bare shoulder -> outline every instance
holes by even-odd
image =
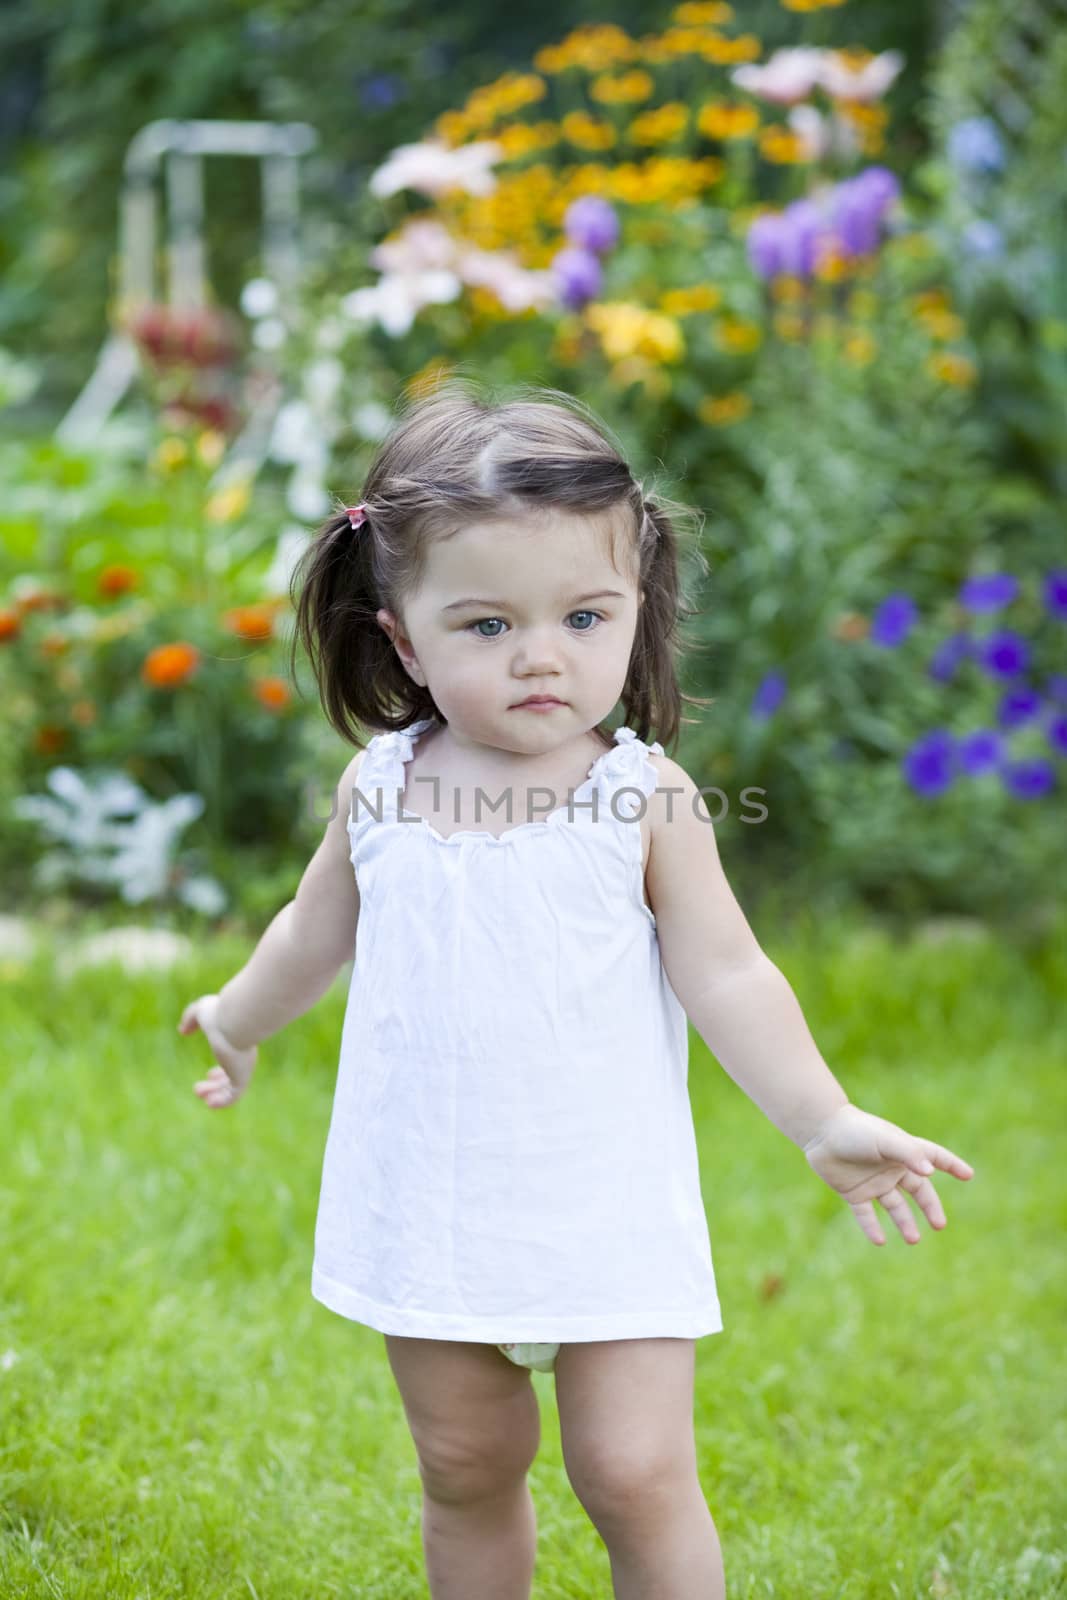
[[[712,831],[711,817],[698,784],[690,774],[680,763],[664,754],[650,754],[649,760],[657,775],[656,791],[649,798],[648,812],[652,827],[653,839],[662,826],[677,819],[684,813],[693,819],[704,829]]]
[[[680,763],[665,755],[650,756],[657,775],[657,787],[648,804],[651,839],[645,883],[656,922],[661,956],[671,984],[690,1016],[706,987],[727,970],[747,963],[759,955],[759,946],[728,883],[720,859],[715,827],[699,784]]]
[[[351,958],[360,908],[359,892],[351,859],[351,846],[348,831],[352,790],[357,780],[365,749],[357,752],[348,762],[339,780],[322,839],[304,872],[294,898],[296,925],[302,944],[323,950],[325,959],[339,964]]]

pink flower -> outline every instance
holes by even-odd
[[[737,68],[731,73],[732,81],[740,87],[764,99],[780,104],[792,104],[808,98],[819,82],[824,52],[818,48],[800,47],[775,51],[763,65],[745,65]]]
[[[844,53],[831,50],[822,52],[823,57],[819,80],[826,93],[835,99],[846,101],[868,103],[882,97],[903,67],[904,58],[900,52],[891,50],[877,55],[859,67],[853,65]]]

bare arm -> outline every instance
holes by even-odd
[[[946,1227],[945,1213],[929,1175],[938,1169],[966,1182],[975,1170],[950,1149],[853,1105],[818,1051],[790,984],[761,949],[724,877],[711,822],[698,789],[682,768],[666,757],[654,757],[660,780],[650,808],[652,836],[647,878],[665,972],[686,1013],[729,1075],[783,1133],[801,1148],[811,1169],[846,1201],[865,1236],[877,1246],[887,1242],[873,1206],[878,1201],[910,1245],[921,1238],[905,1196],[911,1196],[934,1229]]]
[[[246,1049],[268,1037],[311,1008],[331,986],[341,966],[353,957],[359,913],[359,896],[351,861],[347,826],[351,793],[363,755],[360,751],[346,769],[338,787],[336,811],[302,877],[294,899],[283,906],[266,929],[248,963],[220,990],[215,1018],[218,1028],[237,1049]]]
[[[723,873],[710,815],[694,783],[681,766],[666,757],[653,758],[661,776],[650,806],[652,837],[647,878],[665,972],[689,1019],[731,1078],[790,1140],[802,1147],[833,1112],[850,1101],[821,1056],[789,982],[760,947]]]

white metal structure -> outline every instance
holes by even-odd
[[[280,312],[296,288],[300,270],[299,229],[299,161],[317,145],[318,136],[310,124],[166,119],[147,123],[131,141],[125,159],[119,223],[119,303],[123,317],[161,299],[156,282],[157,230],[157,180],[162,176],[166,205],[166,302],[175,309],[191,310],[206,305],[203,164],[204,156],[251,156],[261,162],[262,238],[263,273],[276,287]],[[55,431],[60,441],[78,446],[90,442],[118,404],[138,372],[139,358],[135,341],[121,329],[113,332],[103,345],[91,377]],[[277,391],[265,393],[213,479],[218,484],[261,463],[279,398]]]

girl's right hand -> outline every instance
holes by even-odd
[[[209,1107],[217,1109],[229,1107],[243,1095],[249,1084],[257,1059],[258,1046],[238,1050],[223,1034],[216,1021],[219,998],[216,993],[198,997],[184,1009],[178,1027],[179,1033],[188,1034],[200,1029],[204,1034],[218,1064],[210,1069],[206,1078],[194,1084],[194,1091]]]

